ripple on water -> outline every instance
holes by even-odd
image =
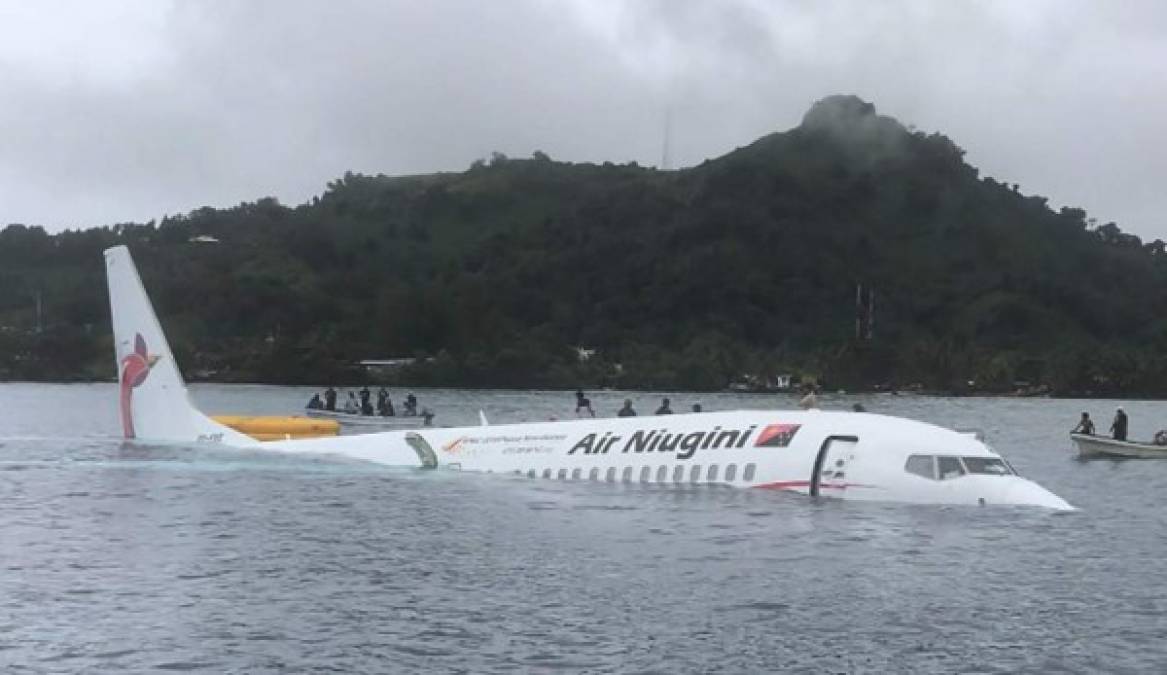
[[[153,664],[153,668],[165,671],[191,671],[207,669],[211,669],[218,665],[214,662],[206,661],[168,661],[160,663]]]
[[[118,650],[103,652],[98,652],[91,655],[94,659],[118,659],[139,653],[139,650],[133,649],[121,649],[123,650]]]

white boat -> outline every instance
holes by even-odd
[[[122,245],[105,251],[119,380],[120,406],[125,437],[153,443],[212,444],[222,447],[344,457],[404,467],[469,471],[565,481],[636,484],[657,488],[684,489],[708,485],[785,490],[816,497],[929,504],[1022,505],[1069,511],[1073,506],[1035,482],[1022,477],[1004,459],[974,435],[910,419],[866,413],[807,410],[750,410],[516,424],[398,430],[323,438],[261,441],[211,420],[193,405],[127,249]]]
[[[1085,458],[1137,458],[1141,459],[1162,458],[1167,458],[1167,445],[1116,440],[1109,437],[1081,434],[1071,434],[1071,438],[1077,449],[1080,457]]]
[[[433,417],[420,415],[410,416],[386,416],[366,415],[321,409],[306,408],[305,413],[308,417],[330,419],[338,421],[342,426],[389,429],[410,429],[431,426]]]

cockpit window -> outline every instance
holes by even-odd
[[[928,455],[912,455],[907,460],[905,466],[905,470],[910,473],[924,477],[932,480],[936,480],[933,457]]]
[[[951,456],[937,456],[937,461],[939,475],[941,480],[945,480],[959,477],[964,475],[965,471],[960,458]]]
[[[967,474],[1015,476],[1017,472],[1001,457],[968,457],[917,455],[910,455],[904,466],[906,472],[934,480],[944,480],[956,478]]]
[[[1012,475],[1013,473],[1010,468],[1002,459],[994,457],[962,457],[964,464],[970,474],[1005,475]]]

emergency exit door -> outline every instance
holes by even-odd
[[[438,463],[436,454],[428,442],[419,434],[415,432],[408,432],[405,437],[406,443],[416,452],[422,469],[433,469],[437,467]]]
[[[853,457],[859,440],[857,436],[829,436],[823,443],[818,453],[811,478],[809,494],[814,497],[822,494],[822,489],[826,486],[828,496],[837,491],[835,486],[846,484],[847,465]]]

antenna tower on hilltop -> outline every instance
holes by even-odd
[[[671,126],[672,116],[671,107],[667,107],[665,116],[662,155],[660,169],[666,171],[671,170],[670,146],[671,144]]]

